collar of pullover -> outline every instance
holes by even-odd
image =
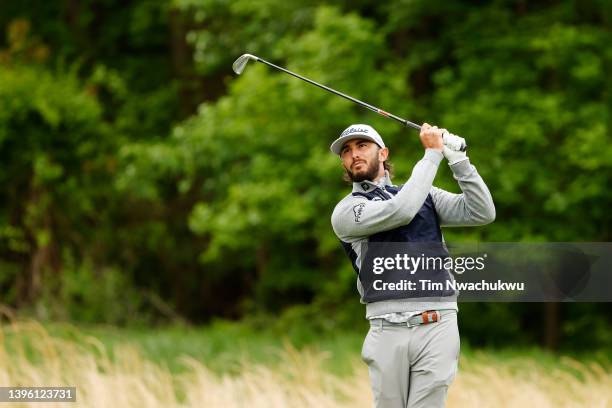
[[[384,190],[384,186],[387,185],[392,186],[390,176],[387,170],[385,170],[385,175],[375,182],[368,180],[363,181],[359,182],[353,182],[353,192],[368,192],[378,187]]]

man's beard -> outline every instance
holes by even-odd
[[[365,171],[361,171],[357,174],[353,174],[349,169],[346,169],[347,174],[352,182],[359,182],[367,180],[374,180],[378,174],[379,168],[379,160],[376,156],[370,163]]]

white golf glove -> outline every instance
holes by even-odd
[[[443,154],[447,160],[449,165],[452,165],[457,163],[468,159],[465,151],[460,151],[461,147],[465,145],[465,139],[450,133],[444,130],[443,137],[443,141],[444,145],[443,150]]]

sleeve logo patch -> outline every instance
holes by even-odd
[[[354,206],[353,205],[353,210],[355,217],[355,222],[358,223],[359,223],[363,212],[363,208],[365,207],[365,203],[361,203]]]

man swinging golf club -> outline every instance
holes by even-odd
[[[389,152],[379,134],[369,125],[351,125],[331,145],[332,152],[340,156],[348,178],[354,183],[352,192],[339,202],[332,215],[332,225],[357,273],[357,286],[371,326],[363,346],[362,357],[368,365],[376,407],[444,407],[447,390],[455,375],[459,353],[456,292],[448,290],[412,290],[408,292],[395,291],[389,286],[377,289],[372,277],[372,271],[365,261],[373,250],[364,250],[365,244],[380,243],[421,244],[434,245],[438,258],[449,254],[445,251],[440,226],[481,225],[492,222],[495,217],[495,209],[488,189],[465,153],[467,146],[464,139],[427,124],[421,126],[251,54],[242,54],[231,66],[236,74],[241,75],[250,61],[258,62],[310,84],[420,132],[421,141],[425,149],[424,157],[415,165],[411,176],[403,186],[392,186],[387,161]],[[438,165],[445,156],[463,193],[454,194],[432,186]],[[428,275],[441,283],[452,280],[451,274],[442,267]],[[417,276],[424,271],[411,272]]]
[[[495,219],[495,209],[490,192],[465,152],[465,140],[426,123],[420,127],[420,139],[425,150],[423,158],[415,165],[409,179],[401,187],[391,184],[388,163],[389,151],[380,135],[371,126],[360,124],[351,125],[331,144],[331,151],[340,157],[347,176],[352,182],[352,192],[338,203],[332,214],[332,225],[357,273],[357,285],[362,303],[366,303],[366,317],[371,324],[362,349],[362,358],[368,366],[375,407],[388,408],[444,407],[448,388],[455,376],[459,357],[460,342],[458,330],[456,292],[447,290],[437,291],[417,287],[414,291],[399,291],[374,285],[363,263],[367,256],[363,244],[384,243],[438,243],[443,247],[443,239],[440,227],[485,225]],[[432,186],[439,164],[445,157],[463,194],[454,194]],[[439,270],[437,278],[442,281],[454,279],[447,270]]]

